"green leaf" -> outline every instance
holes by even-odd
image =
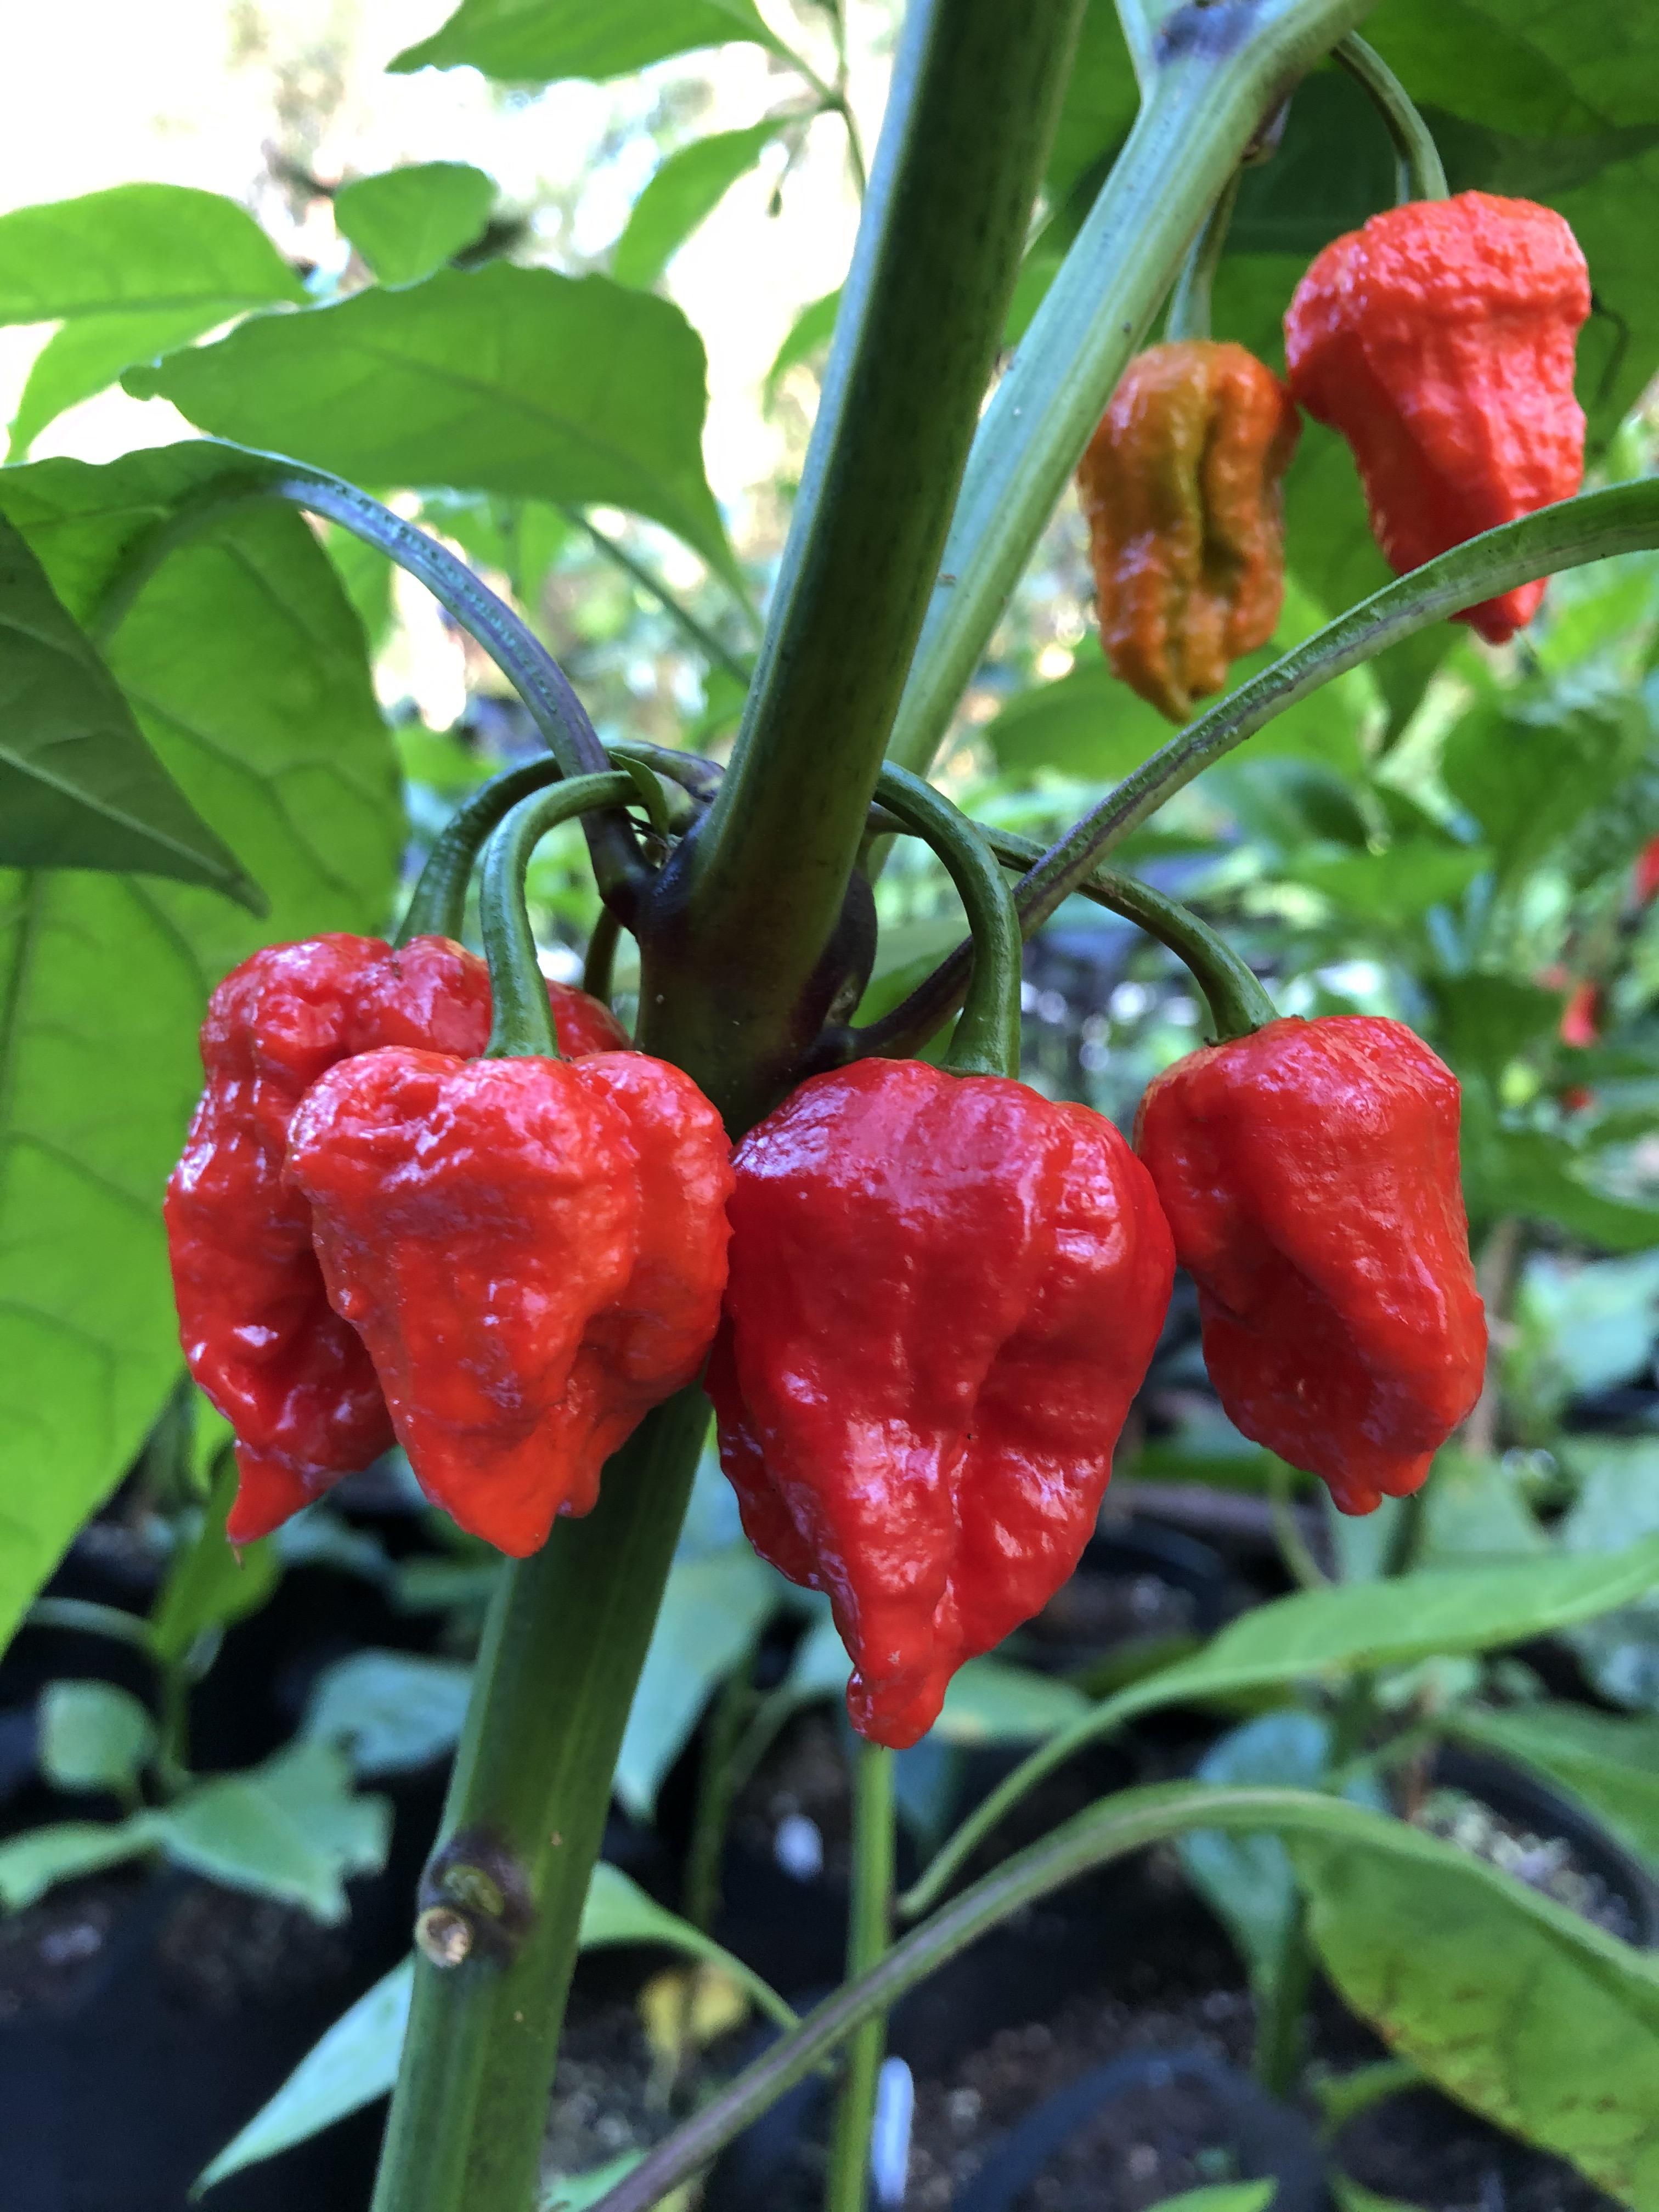
[[[1535,1041],[1553,1035],[1560,1014],[1562,994],[1498,974],[1480,973],[1425,979],[1435,1012],[1434,1040],[1440,1052],[1458,1072],[1472,1071],[1495,1085],[1510,1063]]]
[[[176,1553],[153,1606],[149,1624],[149,1644],[159,1661],[168,1667],[182,1662],[204,1632],[225,1626],[263,1606],[281,1576],[281,1563],[276,1547],[268,1537],[235,1548],[226,1537],[226,1524],[237,1488],[237,1470],[232,1453],[224,1450],[217,1462],[207,1505],[196,1532]]]
[[[1164,717],[1123,684],[1092,651],[1067,675],[1017,694],[982,732],[1005,775],[1030,775],[1042,768],[1090,781],[1116,781],[1133,769],[1164,741],[1170,728]]]
[[[1576,1798],[1639,1856],[1659,1867],[1659,1721],[1612,1717],[1575,1704],[1542,1702],[1497,1710],[1463,1705],[1447,1715],[1445,1725],[1457,1738],[1485,1746],[1537,1771]]]
[[[447,270],[400,291],[374,290],[303,315],[258,317],[220,342],[131,374],[126,385],[140,397],[161,396],[216,434],[295,456],[373,487],[441,485],[566,503],[617,505],[666,525],[725,574],[736,574],[734,561],[703,472],[700,443],[706,404],[706,363],[702,342],[672,304],[595,276],[579,279],[496,263],[473,272]]]
[[[1652,728],[1640,695],[1609,691],[1570,704],[1550,695],[1515,703],[1498,697],[1471,709],[1455,726],[1446,743],[1441,771],[1448,790],[1479,821],[1497,857],[1500,880],[1510,884],[1522,878],[1641,763]]]
[[[1148,2212],[1268,2212],[1278,2185],[1270,2180],[1218,2185],[1182,2193],[1176,2197],[1165,2199],[1148,2209]]]
[[[294,2146],[390,2092],[394,2083],[410,2003],[414,1960],[407,1957],[382,1978],[324,2033],[269,2101],[206,2166],[191,2193],[198,2194],[236,2172]]]
[[[1227,1926],[1259,1996],[1270,1990],[1278,1975],[1297,1900],[1295,1876],[1284,1842],[1269,1832],[1238,1834],[1195,1828],[1181,1838],[1176,1847],[1188,1876]],[[1329,1763],[1330,1730],[1323,1719],[1310,1711],[1272,1711],[1226,1733],[1213,1744],[1196,1769],[1198,1779],[1219,1785],[1254,1783],[1281,1783],[1316,1789]]]
[[[420,1768],[447,1754],[453,1747],[465,1717],[471,1670],[460,1662],[388,1650],[364,1649],[325,1669],[314,1684],[300,1732],[304,1741],[334,1744],[348,1756],[359,1776],[371,1777]]]
[[[1396,2199],[1385,2198],[1334,2169],[1328,2169],[1328,2179],[1338,2212],[1417,2212],[1417,2209]]]
[[[1584,1179],[1583,1158],[1565,1137],[1548,1131],[1502,1126],[1484,1085],[1471,1079],[1462,1086],[1462,1173],[1468,1214],[1477,1228],[1510,1214],[1556,1224],[1587,1242],[1613,1252],[1638,1252],[1659,1244],[1659,1209],[1632,1204],[1596,1190]]]
[[[632,2150],[606,2162],[602,2166],[574,2176],[556,2176],[545,2183],[538,2201],[538,2212],[587,2212],[641,2163],[646,2153]]]
[[[308,2052],[272,2098],[210,2164],[196,2185],[206,2189],[236,2171],[287,2149],[389,2092],[395,2080],[411,1997],[414,1961],[406,1958],[350,2007]],[[795,2024],[795,2014],[761,1978],[688,1923],[658,1905],[624,1874],[603,1861],[593,1868],[580,1924],[579,1946],[584,1949],[613,1944],[659,1943],[720,1966],[771,2017],[786,2028]],[[0,1894],[3,1894],[5,1846],[0,1844]]]
[[[769,412],[774,405],[783,378],[791,367],[807,360],[830,344],[841,300],[839,289],[811,302],[804,307],[781,343],[763,380],[763,404]]]
[[[66,1680],[50,1682],[42,1692],[38,1708],[39,1758],[43,1774],[57,1788],[73,1790],[110,1790],[124,1795],[132,1792],[156,1745],[155,1728],[149,1711],[129,1691],[100,1680]]]
[[[9,1911],[20,1911],[34,1902],[53,1885],[101,1870],[155,1846],[150,1815],[140,1814],[122,1822],[107,1825],[82,1822],[58,1824],[28,1830],[0,1844],[0,1901]]]
[[[939,1741],[967,1747],[1029,1741],[1054,1734],[1088,1710],[1088,1701],[1074,1686],[1062,1680],[989,1658],[970,1659],[959,1669],[947,1687],[943,1708],[930,1733]]]
[[[381,284],[404,286],[428,276],[479,238],[487,226],[496,193],[493,179],[465,162],[435,161],[406,166],[346,184],[334,195],[335,222]]]
[[[1562,1455],[1581,1481],[1578,1497],[1560,1525],[1560,1539],[1568,1552],[1581,1555],[1618,1554],[1659,1531],[1659,1439],[1572,1438],[1563,1440]],[[1569,1638],[1596,1689],[1617,1705],[1659,1712],[1659,1595],[1650,1594],[1635,1603],[1592,1618],[1571,1631]]]
[[[1285,872],[1322,894],[1334,905],[1368,925],[1396,932],[1409,928],[1435,906],[1455,905],[1488,862],[1482,848],[1462,848],[1425,838],[1407,838],[1374,854],[1308,848],[1290,855]]]
[[[1436,1458],[1431,1479],[1425,1493],[1424,1563],[1437,1567],[1469,1565],[1549,1552],[1550,1545],[1503,1462],[1447,1447]]]
[[[1650,2059],[1659,2026],[1659,1965],[1504,1874],[1397,1823],[1382,1824],[1376,1839],[1295,1832],[1286,1840],[1308,1899],[1310,1932],[1326,1971],[1346,2001],[1446,2093],[1522,2139],[1571,2160],[1591,2180],[1633,2207],[1659,2204],[1659,2075]]]
[[[658,1905],[622,1870],[602,1860],[593,1867],[580,1920],[579,1948],[586,1949],[620,1944],[658,1943],[719,1967],[770,2018],[787,2028],[796,2024],[796,2014],[763,1979],[696,1928]]]
[[[232,854],[197,812],[144,740],[125,698],[91,643],[57,596],[25,538],[0,514],[0,866],[74,867],[161,875],[227,891],[256,913],[261,896]]]
[[[659,1788],[695,1729],[714,1688],[750,1651],[778,1603],[778,1582],[745,1544],[698,1559],[678,1559],[672,1569],[642,1674],[631,1706],[614,1779],[617,1796],[636,1820],[652,1817]]]
[[[74,1531],[130,1463],[174,1380],[179,1361],[158,1201],[201,1081],[195,1036],[210,985],[258,945],[336,929],[381,930],[392,899],[403,836],[391,755],[366,666],[362,633],[313,532],[290,512],[264,507],[229,516],[169,560],[143,591],[107,653],[152,745],[210,826],[239,850],[271,896],[271,914],[258,926],[210,894],[183,886],[68,872],[0,874],[0,1634],[8,1633]],[[209,447],[140,453],[106,469],[60,461],[0,472],[0,507],[25,532],[70,610],[82,620],[136,534],[234,459]]]
[[[216,1881],[297,1905],[324,1923],[339,1923],[349,1912],[344,1881],[352,1875],[380,1871],[390,1841],[391,1808],[386,1799],[352,1795],[349,1767],[342,1754],[327,1745],[303,1744],[289,1747],[258,1768],[202,1783],[149,1817],[152,1834],[172,1859]]]
[[[748,40],[778,50],[777,41],[749,0],[610,0],[600,9],[587,0],[463,0],[460,7],[431,37],[398,53],[388,65],[393,72],[408,72],[424,67],[471,66],[500,80],[549,82],[571,77],[602,80],[635,71],[677,53],[735,40]]]
[[[635,204],[612,257],[611,273],[617,283],[648,290],[658,282],[675,252],[712,212],[732,185],[754,166],[763,150],[778,134],[778,123],[769,119],[750,128],[709,135],[671,154],[654,172]]]
[[[125,368],[192,338],[249,309],[306,298],[301,282],[252,218],[235,203],[210,192],[173,185],[133,184],[0,216],[0,323],[31,323],[63,319],[69,326],[37,356],[12,428],[14,459],[59,411],[106,387]]]

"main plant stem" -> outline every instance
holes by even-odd
[[[853,1984],[879,1964],[890,1943],[896,1841],[893,1754],[884,1747],[860,1740],[854,1760],[853,1841],[846,1981]],[[878,2082],[885,2045],[885,2015],[878,2013],[860,2026],[849,2040],[830,2144],[825,2212],[866,2212]]]
[[[599,1504],[586,1519],[560,1521],[542,1552],[507,1569],[491,1614],[440,1839],[422,1894],[428,1944],[465,1950],[459,1964],[446,1967],[419,1958],[410,2024],[374,2202],[374,2212],[526,2212],[534,2204],[545,2111],[588,1878],[599,1848],[623,1726],[649,1640],[708,1414],[701,1390],[694,1385],[656,1410],[606,1467]]]

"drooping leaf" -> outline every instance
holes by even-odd
[[[441,485],[565,503],[619,505],[666,525],[723,573],[733,573],[732,556],[702,471],[700,442],[707,397],[702,342],[672,304],[594,276],[579,279],[496,263],[473,272],[447,270],[400,291],[372,290],[305,315],[256,318],[222,341],[131,374],[127,387],[143,397],[162,396],[215,434],[301,459],[372,487]]]
[[[313,535],[295,515],[273,508],[238,513],[173,556],[147,586],[110,645],[108,657],[158,755],[211,827],[239,851],[271,897],[270,915],[257,926],[222,900],[191,888],[68,872],[0,875],[0,970],[7,978],[0,1054],[9,1071],[0,1150],[0,1631],[7,1633],[77,1526],[129,1464],[175,1377],[179,1360],[159,1205],[200,1080],[195,1037],[208,988],[258,945],[339,928],[374,931],[386,926],[402,839],[392,761],[365,662],[362,634]],[[136,534],[167,512],[181,491],[223,469],[227,456],[210,447],[140,453],[106,469],[58,461],[0,473],[0,507],[25,534],[71,612],[83,618]]]
[[[496,192],[491,177],[467,163],[438,161],[409,165],[345,184],[334,196],[335,222],[382,285],[403,286],[429,276],[478,238],[487,225]]]
[[[1523,2140],[1570,2159],[1594,2182],[1633,2208],[1659,2204],[1659,2076],[1650,2060],[1659,2030],[1659,1968],[1650,1955],[1626,1946],[1514,1878],[1399,1823],[1388,1823],[1384,1838],[1346,1839],[1297,1829],[1286,1842],[1308,1899],[1310,1930],[1323,1966],[1346,2001],[1449,2094]]]
[[[614,1778],[617,1796],[635,1818],[650,1818],[662,1782],[693,1732],[714,1688],[753,1645],[778,1602],[778,1582],[744,1543],[701,1558],[677,1559],[671,1573],[627,1725]]]
[[[411,2000],[414,1960],[407,1958],[371,1988],[323,2035],[266,2105],[211,2161],[197,2185],[204,2189],[242,2168],[290,2148],[389,2092],[395,2080]],[[638,1943],[661,1944],[717,1966],[783,2027],[794,2024],[794,2015],[767,1984],[690,1924],[659,1906],[622,1871],[601,1861],[593,1869],[580,1923],[579,1948]],[[4,1848],[0,1844],[0,1896],[4,1894]]]
[[[26,538],[0,514],[0,865],[19,867],[76,867],[166,876],[228,892],[257,913],[260,896],[235,858],[202,818],[147,744],[125,697],[91,642],[55,593]]]
[[[395,2081],[412,1992],[414,1960],[406,1957],[357,2000],[308,2051],[276,2094],[204,2169],[195,2187],[203,2191],[233,2173],[294,2146],[390,2092]]]
[[[388,66],[393,71],[410,71],[424,67],[471,66],[500,80],[549,82],[571,77],[600,80],[632,72],[679,52],[740,40],[775,48],[777,43],[750,0],[610,0],[600,9],[586,0],[463,0],[459,9],[432,36],[398,54]]]
[[[49,1683],[41,1695],[39,1709],[39,1757],[42,1771],[54,1786],[63,1790],[132,1791],[155,1746],[155,1727],[147,1709],[130,1692],[112,1683],[85,1680],[60,1680]]]
[[[384,1798],[352,1794],[349,1767],[338,1751],[312,1742],[291,1747],[258,1768],[202,1783],[149,1817],[152,1834],[172,1859],[214,1881],[295,1904],[325,1923],[343,1921],[349,1909],[343,1883],[349,1875],[376,1872],[384,1863],[390,1837],[391,1808]]]
[[[387,1650],[362,1650],[324,1669],[313,1686],[300,1733],[305,1741],[335,1744],[347,1754],[360,1776],[373,1777],[419,1768],[448,1753],[457,1740],[466,1710],[471,1669],[459,1662]]]
[[[647,289],[656,283],[673,255],[715,208],[729,189],[754,166],[763,149],[778,134],[775,122],[764,121],[750,128],[714,134],[687,145],[666,157],[650,179],[635,205],[612,257],[611,275],[619,283]]]
[[[106,387],[127,367],[182,343],[249,309],[304,300],[304,287],[253,219],[235,203],[209,191],[171,185],[132,184],[0,216],[0,323],[64,320],[65,327],[36,359],[12,427],[12,457],[17,459],[57,413]]]

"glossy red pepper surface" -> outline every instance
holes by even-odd
[[[1361,1514],[1422,1484],[1434,1452],[1474,1405],[1483,1382],[1487,1330],[1470,1260],[1459,1175],[1460,1087],[1449,1068],[1404,1024],[1368,1016],[1274,1020],[1250,1036],[1198,1050],[1160,1074],[1144,1094],[1135,1138],[1173,1231],[1177,1256],[1198,1283],[1206,1361],[1225,1412],[1244,1435],[1326,1481],[1342,1510]]]
[[[809,1079],[738,1146],[726,1322],[709,1370],[723,1461],[756,1548],[795,1583],[826,1590],[856,1669],[848,1695],[854,1726],[876,1741],[902,1747],[931,1726],[955,1668],[1036,1612],[1069,1575],[1094,1527],[1121,1425],[1156,1346],[1173,1278],[1170,1239],[1147,1176],[1113,1125],[1079,1106],[1054,1104],[1012,1079],[956,1076],[921,1062],[872,1060]]]
[[[1575,341],[1591,305],[1585,259],[1565,218],[1532,202],[1469,191],[1446,200],[1411,203],[1379,214],[1322,250],[1299,283],[1285,320],[1290,388],[1303,408],[1346,436],[1360,469],[1376,540],[1397,573],[1404,573],[1481,532],[1576,494],[1582,483],[1585,420],[1573,394]],[[1532,619],[1546,589],[1540,580],[1469,609],[1456,617],[1499,643]]]
[[[398,952],[380,940],[341,933],[260,951],[228,975],[212,994],[200,1042],[207,1081],[179,1163],[168,1184],[164,1212],[184,1348],[191,1375],[235,1429],[240,1481],[228,1532],[239,1543],[265,1534],[344,1474],[361,1468],[393,1442],[392,1425],[372,1364],[356,1333],[331,1310],[312,1247],[308,1208],[282,1181],[290,1119],[309,1085],[341,1059],[387,1045],[411,1045],[468,1056],[483,1051],[491,1018],[488,971],[481,959],[445,938],[419,938]],[[549,985],[561,1047],[568,1054],[618,1050],[628,1040],[605,1007],[569,986]]]
[[[287,1181],[311,1207],[313,1241],[331,1303],[368,1346],[396,1431],[423,1490],[465,1528],[520,1558],[540,1547],[557,1512],[586,1513],[595,1502],[601,1465],[650,1408],[697,1375],[718,1322],[726,1267],[731,1151],[718,1115],[689,1077],[666,1063],[629,1051],[565,1061],[532,1057],[480,1060],[395,1048],[343,1060],[312,1086],[291,1123]]]

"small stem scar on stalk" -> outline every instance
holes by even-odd
[[[854,1754],[853,1855],[846,1981],[854,1983],[880,1963],[890,1944],[896,1838],[893,1753],[885,1747],[859,1739]],[[885,2042],[886,2015],[878,2013],[860,2026],[849,2040],[832,2131],[824,2203],[825,2212],[866,2212],[871,2166],[871,2148],[879,2074]]]

